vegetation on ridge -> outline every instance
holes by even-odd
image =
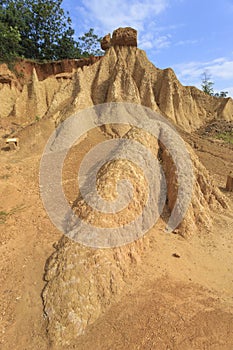
[[[4,1],[0,0],[0,61],[5,62],[11,61],[18,57],[23,57],[28,59],[45,60],[55,60],[69,58],[75,58],[86,57],[92,55],[98,55],[102,53],[99,49],[99,43],[101,39],[94,32],[92,28],[76,41],[74,38],[74,30],[72,27],[72,22],[68,12],[66,14],[62,6],[62,0],[8,0]]]
[[[233,144],[233,132],[225,132],[221,133],[221,132],[217,134],[216,137],[218,139],[225,141],[225,142]]]
[[[209,95],[216,97],[220,97],[222,98],[227,97],[228,93],[227,91],[214,92],[214,91],[213,87],[214,83],[211,79],[211,76],[205,71],[202,75],[202,83],[201,88],[202,86],[202,91],[203,91]]]

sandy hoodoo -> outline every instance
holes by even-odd
[[[157,68],[147,59],[145,52],[137,48],[137,31],[129,27],[116,29],[112,35],[108,34],[103,39],[101,44],[105,52],[104,56],[73,60],[67,60],[49,63],[39,64],[27,61],[19,63],[14,70],[21,79],[17,78],[15,73],[11,72],[5,64],[0,65],[0,101],[4,101],[0,106],[0,118],[8,120],[10,116],[15,123],[29,124],[39,119],[48,118],[53,118],[57,124],[77,111],[100,103],[126,101],[144,105],[161,114],[188,132],[196,130],[212,119],[223,119],[229,121],[233,120],[233,102],[231,98],[217,98],[208,95],[194,87],[182,86],[171,68],[162,70]]]
[[[193,87],[183,87],[171,69],[159,70],[149,62],[144,52],[137,48],[137,31],[131,28],[120,28],[102,38],[101,47],[106,51],[104,57],[92,65],[76,71],[68,84],[74,98],[67,109],[62,113],[62,95],[56,107],[57,120],[64,120],[76,111],[95,105],[108,102],[128,102],[122,111],[133,122],[126,125],[116,125],[112,123],[96,128],[96,132],[105,140],[120,139],[136,142],[149,151],[161,168],[166,182],[166,196],[162,215],[158,222],[148,233],[126,245],[107,249],[95,249],[84,246],[64,236],[59,242],[54,253],[50,258],[46,266],[46,285],[43,292],[44,310],[48,320],[48,333],[52,343],[64,346],[74,344],[76,338],[84,333],[87,326],[95,322],[123,292],[126,285],[126,277],[130,275],[133,266],[140,264],[141,255],[149,248],[150,241],[157,232],[158,228],[165,230],[168,219],[177,203],[177,211],[182,205],[176,201],[182,199],[182,194],[191,189],[190,202],[183,218],[174,231],[184,237],[195,235],[201,227],[207,230],[212,224],[211,210],[220,209],[227,206],[225,199],[213,183],[207,171],[199,161],[193,150],[184,143],[192,165],[193,181],[187,181],[187,185],[180,194],[178,176],[179,169],[176,165],[175,143],[171,143],[170,149],[166,149],[166,141],[161,142],[164,132],[162,119],[157,122],[157,137],[149,132],[134,125],[132,104],[136,104],[138,109],[142,105],[149,107],[145,115],[149,121],[153,119],[153,113],[157,112],[165,118],[169,119],[187,131],[195,129],[210,117],[211,112],[224,117],[224,107],[231,111],[231,119],[233,116],[232,99],[227,99],[223,102],[205,94]],[[119,180],[124,179],[128,180],[132,186],[133,197],[120,218],[93,209],[79,192],[76,199],[72,204],[73,211],[87,223],[98,228],[104,225],[116,230],[117,225],[125,225],[140,213],[144,205],[148,190],[148,183],[141,169],[131,161],[125,160],[124,155],[132,156],[126,143],[114,147],[114,159],[102,165],[97,173],[96,182],[97,192],[107,201],[113,201],[117,198],[116,191]],[[109,114],[115,114],[115,105],[110,106]],[[50,105],[51,114],[55,107],[53,101]],[[145,160],[142,153],[138,152],[138,156]],[[91,189],[88,194],[90,199],[93,194]],[[79,86],[74,94],[74,85]],[[78,146],[71,151],[78,152]]]

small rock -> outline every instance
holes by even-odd
[[[172,256],[176,258],[180,258],[180,255],[176,253],[173,253]]]

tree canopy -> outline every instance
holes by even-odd
[[[0,57],[1,61],[8,60],[18,56],[40,60],[54,60],[68,58],[78,58],[84,56],[102,54],[101,50],[97,49],[100,38],[95,34],[93,29],[79,38],[79,42],[75,41],[74,36],[74,31],[69,13],[64,11],[62,7],[62,0],[10,0],[4,1],[0,0]]]
[[[215,94],[214,93],[213,86],[214,84],[215,83],[210,80],[211,78],[211,76],[205,71],[202,75],[202,84],[201,86],[203,91],[208,94],[211,95]]]
[[[89,28],[91,29],[86,33],[83,36],[79,37],[80,47],[81,51],[83,56],[94,55],[101,55],[102,51],[100,48],[100,44],[101,38],[100,38],[94,33],[94,29],[93,28]]]
[[[216,97],[224,98],[227,97],[228,93],[227,91],[214,92],[214,91],[213,87],[214,83],[211,79],[211,75],[206,71],[202,74],[202,85],[201,83],[202,91],[203,91],[209,95]]]

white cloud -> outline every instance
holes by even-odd
[[[154,38],[152,32],[147,32],[149,33],[141,34],[139,32],[139,38],[140,36],[139,43],[140,48],[144,49],[145,50],[149,50],[153,48],[153,44]]]
[[[210,61],[203,62],[199,61],[193,61],[193,62],[177,64],[173,66],[179,76],[180,77],[186,80],[189,79],[195,80],[196,78],[200,79],[200,75],[205,71],[209,71],[208,72],[213,78],[228,79],[233,79],[233,60],[228,60],[227,58],[221,57]]]
[[[145,50],[154,49],[158,51],[158,50],[169,47],[171,42],[170,41],[171,36],[170,34],[164,35],[159,35],[156,33],[149,32],[151,33],[147,33],[140,35],[139,36],[139,44],[140,48]]]
[[[210,76],[210,79],[215,82],[215,90],[219,90],[228,91],[230,96],[233,96],[232,89],[231,87],[226,88],[222,89],[217,87],[221,85],[221,86],[225,85],[226,86],[233,81],[233,60],[229,59],[225,57],[220,57],[210,61],[206,61],[202,62],[200,61],[196,61],[174,65],[173,67],[178,77],[184,85],[197,85],[200,89],[201,80],[201,76],[204,71],[207,71]]]
[[[95,28],[95,31],[102,36],[110,32],[119,27],[124,27],[129,26],[138,30],[138,42],[141,49],[148,50],[154,49],[157,51],[170,46],[170,34],[165,33],[161,34],[160,30],[157,26],[156,19],[159,14],[166,10],[169,5],[170,0],[144,0],[143,2],[138,0],[128,0],[125,2],[118,0],[89,0],[91,1],[82,0],[80,5],[75,9],[82,15],[83,20],[82,24],[83,26],[82,31],[87,30],[91,27]]]
[[[207,66],[207,69],[209,69],[212,75],[223,79],[233,79],[233,60],[231,61],[223,60],[225,61],[220,62],[216,62],[212,65]]]
[[[140,45],[140,48],[144,50],[148,50],[153,49],[153,45],[152,41],[142,41]]]
[[[111,32],[115,29],[119,27],[131,26],[140,31],[144,31],[145,26],[149,19],[152,20],[167,8],[169,0],[144,0],[143,2],[136,0],[130,0],[126,2],[123,2],[119,0],[89,0],[91,1],[81,0],[82,5],[77,7],[77,10],[81,12],[85,20],[87,26],[92,26],[101,28],[101,32]]]
[[[157,28],[156,28],[158,32],[161,32],[174,30],[182,28],[186,26],[184,23],[181,23],[177,24],[172,24],[165,26],[157,26]]]
[[[157,37],[154,41],[154,48],[158,50],[162,49],[163,48],[168,48],[170,46],[171,42],[170,40],[171,36],[172,35],[168,34],[166,35]]]
[[[176,44],[175,42],[175,46],[180,46],[191,45],[195,44],[199,42],[199,40],[182,40],[178,41]]]

